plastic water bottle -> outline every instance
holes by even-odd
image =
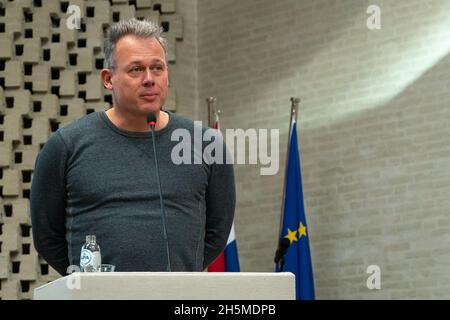
[[[80,266],[81,272],[96,272],[101,270],[99,270],[101,263],[101,257],[100,246],[97,244],[95,235],[86,235],[86,243],[82,246],[81,250],[80,261]]]

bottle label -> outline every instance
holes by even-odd
[[[81,266],[85,266],[91,264],[93,260],[93,254],[90,250],[84,249],[83,249],[81,253],[80,262]]]
[[[96,251],[97,252],[93,252],[87,249],[83,249],[81,252],[80,261],[80,266],[83,272],[84,271],[90,272],[95,271],[97,271],[100,266],[101,262],[101,259],[100,252]]]

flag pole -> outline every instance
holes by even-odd
[[[214,121],[212,117],[212,115],[216,114],[215,106],[216,100],[216,98],[214,97],[207,97],[206,100],[208,107],[208,126],[211,127],[213,126]]]
[[[287,170],[289,155],[290,144],[291,138],[291,133],[293,120],[297,121],[298,109],[298,104],[299,106],[300,99],[295,97],[291,97],[290,99],[291,103],[290,120],[289,125],[287,150],[286,155],[285,168],[285,172],[283,184],[282,202],[281,207],[281,211],[279,229],[279,233],[277,233],[281,236],[284,214],[284,207],[286,188]]]

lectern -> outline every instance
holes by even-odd
[[[140,300],[144,299],[153,300],[290,300],[295,299],[295,275],[289,272],[279,273],[247,273],[243,272],[229,273],[185,272],[111,272],[85,273],[75,272],[68,276],[63,277],[35,289],[34,294],[34,300],[54,300],[125,299]]]

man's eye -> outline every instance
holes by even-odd
[[[165,67],[163,66],[165,65],[159,64],[155,65],[152,65],[151,67],[151,71],[161,72],[164,71]]]
[[[134,73],[142,72],[143,70],[143,68],[141,67],[133,67],[130,71]]]

